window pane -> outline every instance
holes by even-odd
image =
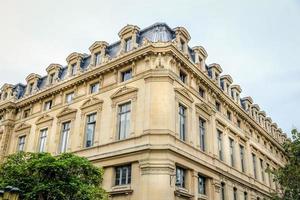
[[[131,111],[130,109],[131,103],[127,103],[119,106],[118,129],[119,134],[118,135],[119,138],[117,139],[124,139],[128,137],[129,136],[130,128],[130,123]]]

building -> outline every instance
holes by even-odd
[[[27,76],[25,84],[5,84],[1,89],[0,114],[0,147],[1,159],[8,155],[17,151],[49,152],[55,155],[65,152],[72,152],[90,159],[95,165],[103,166],[105,170],[103,186],[110,194],[112,199],[150,200],[208,199],[214,200],[225,199],[229,200],[242,199],[255,200],[269,197],[270,192],[275,192],[278,187],[272,180],[272,176],[264,170],[268,168],[274,169],[284,165],[287,161],[281,144],[288,138],[281,130],[250,97],[240,98],[241,89],[239,85],[234,84],[230,75],[221,75],[222,69],[218,63],[206,64],[207,53],[202,46],[191,47],[187,45],[191,37],[184,27],[171,28],[163,23],[157,23],[142,30],[135,25],[126,25],[119,33],[120,40],[112,45],[100,40],[91,45],[89,54],[73,52],[66,58],[67,66],[51,63],[46,69],[48,75],[42,76],[33,73]]]

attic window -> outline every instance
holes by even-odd
[[[181,39],[180,40],[180,44],[179,49],[182,51],[184,51],[185,42]]]
[[[32,93],[33,87],[33,83],[29,84],[28,88],[29,86],[28,93],[31,94]]]
[[[230,121],[232,119],[231,112],[229,111],[227,111],[227,117]]]
[[[203,88],[199,87],[199,94],[203,99],[205,95],[205,90]]]
[[[95,65],[97,65],[101,63],[101,53],[99,52],[100,53],[96,53],[95,56]]]
[[[54,75],[56,74],[53,73],[49,75],[49,84],[52,84],[54,80]]]
[[[131,50],[132,48],[132,38],[131,37],[125,40],[125,52],[127,52]]]
[[[30,111],[30,109],[25,109],[27,110],[24,110],[23,114],[23,118],[25,118],[29,117]]]
[[[71,75],[75,75],[76,73],[76,63],[72,65],[71,66]]]

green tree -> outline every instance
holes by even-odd
[[[103,172],[103,170],[93,165],[85,158],[79,157],[75,155],[67,153],[54,157],[48,153],[29,153],[21,152],[9,156],[0,166],[0,187],[3,188],[9,186],[18,187],[22,193],[22,199],[27,200],[100,200],[108,198],[105,192],[101,187]]]
[[[288,141],[284,143],[284,148],[288,156],[288,163],[283,167],[271,172],[274,174],[274,179],[278,184],[280,186],[281,190],[279,194],[274,194],[274,195],[273,199],[277,200],[281,199],[282,200],[300,200],[300,131],[299,133],[296,128],[291,131],[292,135],[292,141]]]

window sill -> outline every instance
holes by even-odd
[[[119,195],[128,195],[134,192],[133,191],[131,188],[131,185],[115,185],[117,186],[113,186],[111,191],[109,193],[110,196]]]
[[[179,197],[183,197],[185,198],[190,199],[195,195],[190,194],[186,188],[178,187],[176,187],[176,190],[174,192],[175,195]]]
[[[198,194],[198,200],[207,200],[208,199],[207,195],[202,194]]]

